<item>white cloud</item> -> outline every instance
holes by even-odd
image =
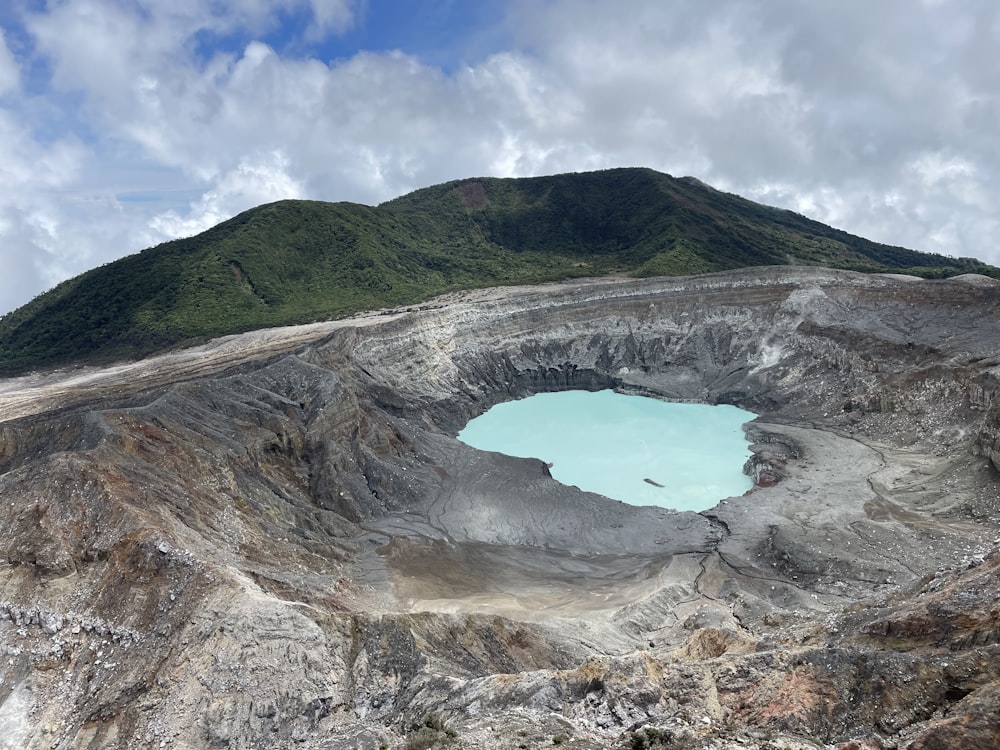
[[[72,209],[66,205],[66,197],[63,193],[80,175],[85,156],[81,145],[70,139],[41,144],[20,122],[15,113],[0,108],[0,238],[0,267],[5,270],[0,276],[0,300],[23,302],[66,276],[62,258],[68,255],[87,257],[87,249],[71,243],[66,248],[65,218]]]
[[[217,180],[215,186],[191,206],[187,215],[182,215],[173,209],[151,218],[149,226],[162,239],[166,239],[197,234],[229,218],[247,208],[281,199],[305,197],[305,192],[301,185],[287,173],[289,162],[281,152],[273,152],[254,159],[244,159],[234,168]]]
[[[352,3],[341,0],[310,0],[313,21],[307,32],[307,38],[311,40],[321,39],[333,34],[339,34],[351,28],[355,23],[357,10]]]
[[[8,93],[17,89],[20,84],[20,68],[15,58],[7,44],[5,35],[2,28],[0,28],[0,95]]]

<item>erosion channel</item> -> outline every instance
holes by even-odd
[[[856,747],[910,748],[995,747],[998,740],[1000,588],[997,584],[1000,300],[994,281],[970,276],[941,282],[781,266],[678,279],[609,280],[459,293],[418,307],[300,328],[255,332],[134,363],[0,380],[0,747],[48,748],[159,747],[185,748],[526,747],[804,748],[854,742]],[[554,482],[542,462],[475,450],[454,437],[468,420],[500,402],[546,391],[610,389],[664,399],[735,405],[760,415],[749,427],[754,490],[701,513],[632,506]]]

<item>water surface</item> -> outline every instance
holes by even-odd
[[[560,482],[636,505],[653,505],[681,510],[707,510],[724,498],[741,494],[752,487],[752,480],[741,471],[750,453],[741,425],[757,416],[738,407],[668,402],[606,390],[597,392],[571,391],[541,394],[497,405],[468,423],[457,438],[476,448],[522,457],[535,457],[550,463],[551,475]]]

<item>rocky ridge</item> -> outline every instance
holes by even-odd
[[[316,326],[254,333],[114,368],[33,375],[0,383],[0,748],[481,747],[778,748],[986,748],[1000,746],[998,554],[998,291],[993,281],[972,276],[943,281],[778,266],[679,279],[605,280],[455,294],[421,306]],[[541,391],[609,388],[670,399],[733,403],[761,415],[746,427],[754,443],[754,491],[700,514],[628,506],[554,482],[541,462],[476,451],[453,438],[467,420],[495,403]]]

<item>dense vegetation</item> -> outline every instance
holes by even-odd
[[[890,271],[937,277],[969,272],[1000,275],[999,270],[972,259],[956,259],[870,242],[787,211],[767,207],[713,189],[691,178],[676,179],[647,169],[622,169],[526,179],[469,179],[420,190],[377,207],[310,201],[283,201],[255,208],[194,237],[166,243],[92,270],[63,283],[0,320],[0,372],[13,373],[40,366],[140,356],[181,344],[256,328],[347,316],[356,311],[409,304],[449,290],[626,272],[639,276],[693,274],[744,266],[780,264],[819,265],[865,271]]]

